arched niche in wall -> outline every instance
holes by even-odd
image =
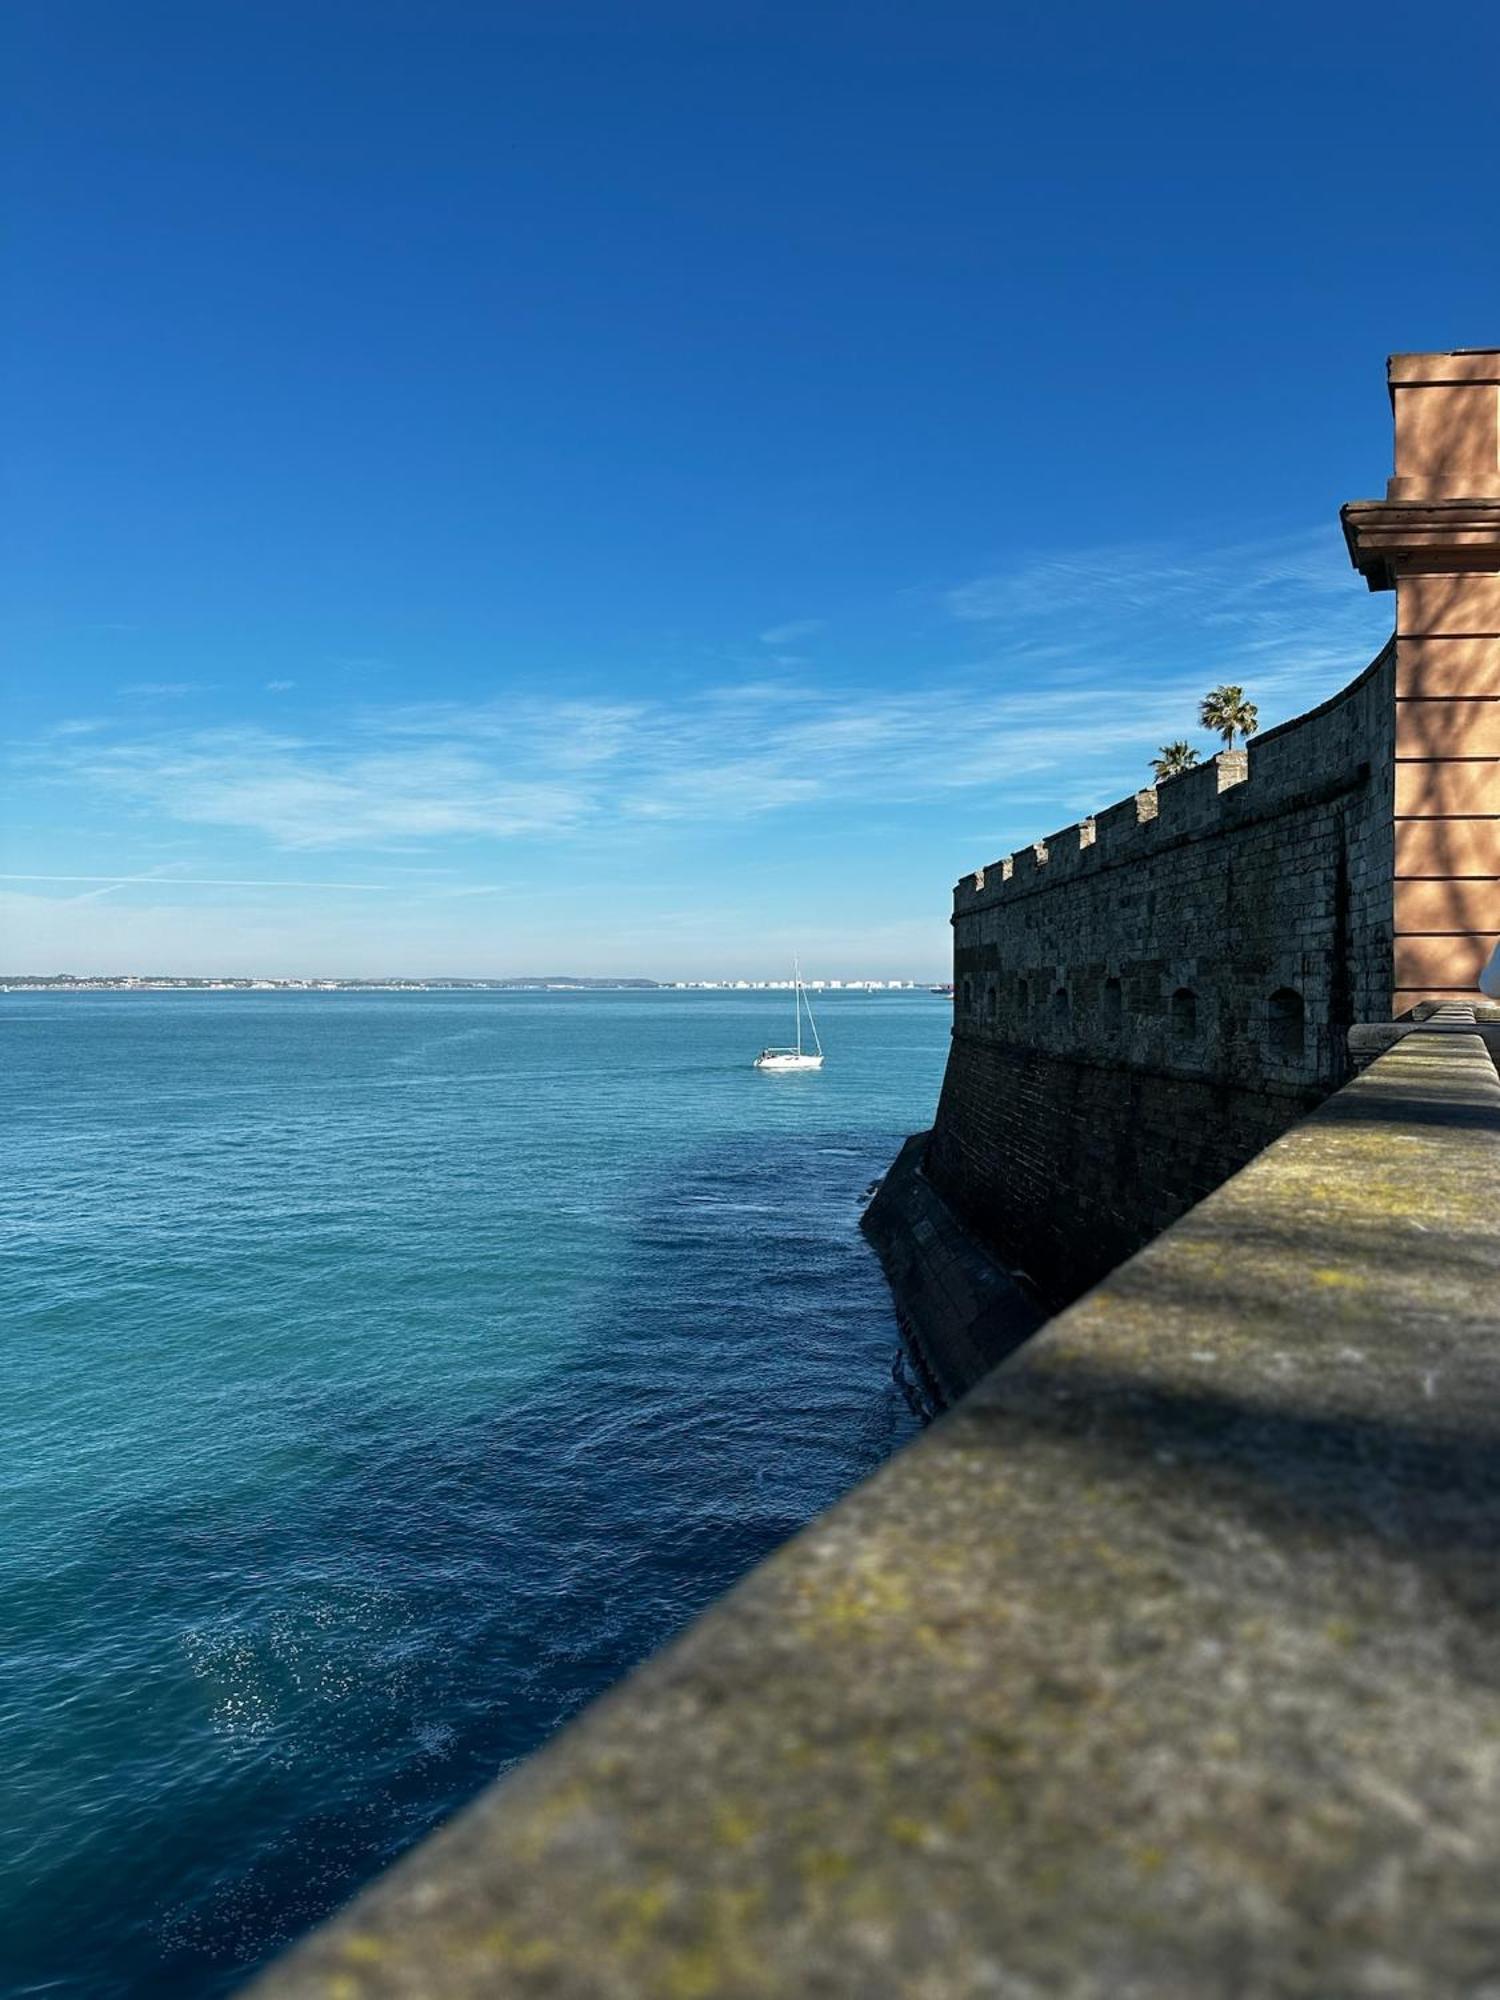
[[[1101,996],[1101,1018],[1106,1030],[1117,1030],[1122,1026],[1124,1010],[1122,981],[1116,977],[1108,977],[1104,983]]]
[[[1170,998],[1169,1015],[1173,1040],[1180,1042],[1189,1042],[1197,1038],[1198,1026],[1198,1003],[1196,993],[1189,987],[1178,987]]]
[[[1303,1056],[1305,1049],[1305,1005],[1302,995],[1294,989],[1283,987],[1272,993],[1267,1003],[1267,1036],[1270,1053],[1283,1059],[1297,1059]]]

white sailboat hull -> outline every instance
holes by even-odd
[[[796,1036],[796,1047],[766,1047],[755,1060],[754,1067],[767,1073],[820,1070],[823,1063],[823,1053],[811,1007],[800,973],[800,964],[794,961],[793,983]],[[804,1011],[813,1044],[813,1050],[805,1049],[803,1031]]]

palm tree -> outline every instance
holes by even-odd
[[[1185,741],[1178,740],[1162,746],[1153,761],[1153,769],[1158,782],[1175,776],[1198,765],[1200,759],[1198,750]]]
[[[1247,740],[1258,728],[1258,711],[1256,705],[1247,701],[1242,688],[1236,685],[1220,685],[1204,697],[1200,705],[1200,724],[1221,736],[1227,750],[1232,750],[1236,734]]]

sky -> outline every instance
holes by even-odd
[[[953,880],[1147,783],[1155,748],[1196,729],[1197,697],[1220,680],[1242,683],[1268,727],[1327,697],[1379,649],[1392,613],[1348,568],[1336,510],[1382,491],[1391,458],[1386,353],[1500,341],[1498,8],[1108,6],[508,0],[8,0],[0,43],[13,101],[4,151],[7,252],[0,973],[778,976],[942,977]]]

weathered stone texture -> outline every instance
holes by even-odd
[[[1500,1081],[1478,1035],[1419,1030],[1001,1367],[962,1406],[759,1570],[671,1647],[291,1956],[258,1990],[272,2000],[1204,2000],[1449,2000],[1496,1993],[1500,1969],[1500,1362],[1493,1331],[1500,1274]]]
[[[1347,1028],[1390,1011],[1394,658],[1389,648],[1341,696],[1240,751],[1111,808],[961,882],[955,897],[955,1037],[925,1171],[944,1198],[1006,1266],[1024,1273],[1053,1309],[1067,1303],[1225,1180],[1347,1076]]]
[[[1035,1332],[1047,1316],[1037,1297],[987,1253],[926,1178],[922,1165],[929,1135],[923,1132],[908,1140],[864,1215],[861,1225],[880,1255],[895,1296],[907,1351],[934,1406],[950,1405]]]

